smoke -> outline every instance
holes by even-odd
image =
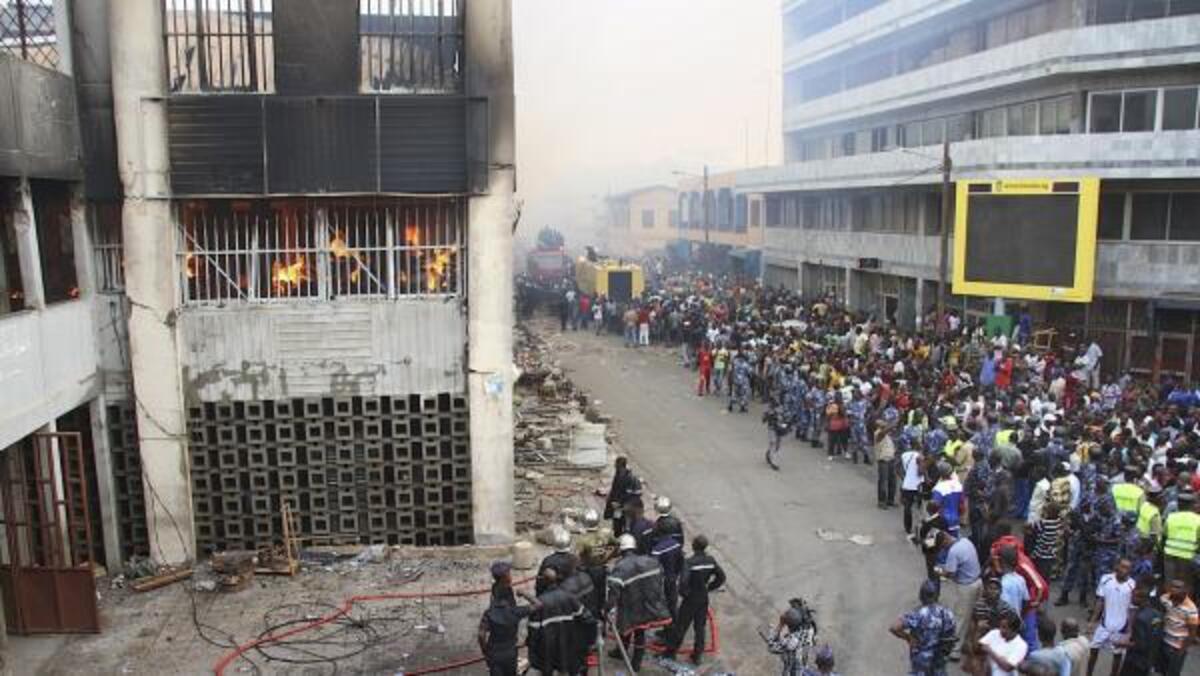
[[[594,240],[593,229],[602,217],[603,196],[648,184],[677,184],[673,170],[699,173],[706,162],[715,171],[780,162],[780,5],[778,0],[605,0],[599,3],[568,0],[515,0],[514,5],[514,43],[516,67],[518,187],[525,208],[518,237],[531,241],[542,226],[552,225],[564,233],[573,251]]]

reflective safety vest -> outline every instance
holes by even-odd
[[[1118,511],[1125,512],[1138,513],[1144,494],[1144,490],[1140,487],[1132,483],[1124,482],[1113,485],[1111,491],[1115,504]]]
[[[1174,512],[1167,517],[1165,525],[1166,542],[1164,552],[1168,556],[1179,558],[1191,561],[1197,550],[1197,535],[1200,531],[1200,514],[1190,511]]]
[[[1015,430],[999,430],[995,436],[995,445],[1011,445],[1011,440],[1015,433]]]
[[[947,442],[943,449],[943,452],[947,459],[954,463],[958,449],[964,445],[964,441],[956,439]]]
[[[1144,537],[1148,537],[1152,534],[1151,527],[1155,518],[1159,517],[1160,511],[1158,507],[1149,501],[1143,503],[1138,513],[1137,528],[1140,534]]]

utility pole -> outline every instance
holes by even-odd
[[[706,247],[709,243],[709,225],[710,221],[709,214],[710,210],[709,203],[709,169],[706,163],[703,169],[703,180],[702,195],[704,226],[704,234]]]
[[[952,213],[952,184],[951,180],[952,162],[950,154],[950,143],[948,137],[943,144],[942,177],[942,199],[940,232],[939,276],[937,303],[937,323],[940,330],[945,318],[945,304],[947,292],[948,250],[950,231],[953,222]]]

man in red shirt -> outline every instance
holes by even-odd
[[[650,311],[649,306],[643,305],[638,309],[638,323],[639,335],[638,344],[641,346],[648,346],[650,342],[649,337]]]
[[[699,374],[698,389],[698,396],[704,396],[711,392],[711,377],[713,366],[713,360],[712,353],[707,343],[702,343],[698,357]]]

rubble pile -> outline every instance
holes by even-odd
[[[516,519],[518,532],[539,530],[564,509],[576,509],[586,506],[596,487],[604,483],[602,472],[606,464],[607,420],[590,407],[588,395],[576,387],[564,374],[560,364],[550,356],[551,350],[544,339],[523,325],[515,328],[515,353],[517,365],[521,372],[514,394],[514,436]]]

